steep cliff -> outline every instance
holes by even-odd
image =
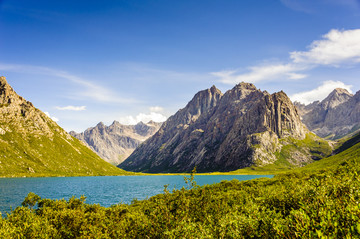
[[[31,103],[17,94],[7,82],[5,77],[0,77],[0,176],[39,176],[80,175],[117,175],[126,173],[103,160],[78,140],[71,136]]]
[[[116,121],[115,121],[108,127],[101,122],[94,127],[88,129],[81,133],[70,132],[71,135],[77,138],[86,144],[102,158],[106,161],[112,164],[117,165],[124,161],[140,144],[155,133],[160,127],[161,123],[151,121],[145,124],[146,123],[141,122],[135,125],[123,125]]]
[[[309,132],[301,122],[296,109],[284,92],[270,94],[265,91],[261,91],[252,84],[240,83],[223,95],[216,87],[197,93],[184,109],[180,110],[166,121],[157,133],[136,149],[119,167],[132,171],[157,172],[182,172],[191,171],[196,165],[198,172],[221,171],[229,171],[253,165],[261,166],[274,163],[278,159],[284,145],[291,144],[295,141],[304,140]],[[310,149],[305,147],[301,149],[295,147],[288,160],[289,164],[300,166],[312,161]],[[315,136],[313,141],[317,140]]]

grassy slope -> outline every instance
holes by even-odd
[[[106,162],[75,138],[67,139],[56,132],[53,138],[39,135],[31,135],[25,136],[12,128],[11,132],[7,132],[3,135],[0,135],[0,176],[5,177],[19,177],[64,176],[84,176],[107,175],[120,175],[131,174],[112,165]]]
[[[320,138],[311,133],[307,135],[305,139],[301,140],[297,140],[292,138],[287,138],[286,141],[287,142],[282,148],[280,152],[276,155],[278,159],[274,164],[267,165],[262,167],[258,167],[254,166],[230,172],[227,174],[277,174],[281,173],[288,172],[297,168],[297,166],[291,164],[288,159],[291,158],[293,153],[297,151],[304,153],[309,152],[314,158],[323,160],[323,158],[331,154],[332,150],[330,146],[327,141]]]
[[[358,134],[353,135],[349,137],[349,136],[343,138],[337,141],[337,146],[334,151],[335,154],[337,154],[344,151],[349,148],[360,142],[360,133],[356,133]]]
[[[356,162],[360,163],[360,134],[357,134],[341,144],[334,152],[338,154],[336,154],[331,156],[310,164],[303,168],[297,169],[297,171],[310,172],[321,171],[330,169],[336,167],[341,164],[350,160],[354,160]]]

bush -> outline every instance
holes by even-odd
[[[272,179],[259,179],[240,182],[236,180],[226,181],[217,184],[198,187],[192,177],[186,178],[189,187],[169,192],[165,186],[164,194],[160,194],[143,201],[134,200],[130,205],[119,204],[106,208],[99,205],[85,204],[85,197],[57,200],[43,199],[32,193],[27,196],[22,205],[0,220],[0,235],[5,238],[251,238],[341,238],[360,237],[360,190],[359,168],[355,162],[345,162],[336,169],[313,174],[300,173],[277,176]]]

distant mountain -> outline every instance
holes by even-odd
[[[347,90],[338,88],[333,91],[321,102],[317,101],[309,105],[305,105],[295,102],[295,104],[298,108],[303,122],[312,131],[318,135],[330,139],[337,139],[354,132],[360,128],[360,90],[354,95],[350,94]]]
[[[0,77],[0,176],[58,176],[62,175],[66,176],[87,175],[114,175],[125,174],[126,172],[104,161],[81,142],[71,136],[41,111],[33,106],[31,102],[27,101],[16,93],[7,82],[5,77]]]
[[[101,122],[94,127],[88,129],[81,133],[77,133],[73,131],[70,132],[71,135],[81,140],[106,161],[112,164],[117,165],[124,161],[141,143],[154,134],[155,134],[162,124],[151,121],[145,124],[146,123],[141,122],[135,125],[123,125],[116,121],[114,121],[110,126],[106,126]]]
[[[283,91],[273,94],[257,89],[253,84],[241,83],[223,94],[214,86],[209,89],[198,92],[186,106],[168,119],[154,135],[138,147],[119,167],[131,171],[154,172],[189,172],[196,166],[198,172],[223,171],[229,171],[254,165],[262,166],[281,161],[285,164],[291,166],[301,166],[324,155],[318,149],[310,148],[314,145],[324,145],[323,141],[310,133],[300,120],[297,110]],[[326,142],[324,148],[329,149],[329,145]],[[316,152],[317,156],[312,155]]]

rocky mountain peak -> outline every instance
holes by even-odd
[[[230,91],[236,92],[237,95],[240,95],[240,98],[244,98],[249,94],[256,91],[261,92],[260,90],[255,87],[256,86],[251,83],[248,83],[242,82],[238,84]]]
[[[337,88],[332,91],[322,102],[315,102],[306,106],[302,105],[297,105],[298,108],[303,110],[299,110],[303,123],[313,132],[321,137],[325,137],[329,139],[337,139],[354,132],[360,128],[360,91],[353,95],[345,89]]]
[[[333,108],[349,100],[353,95],[350,93],[345,89],[339,88],[335,88],[321,103],[321,104],[324,109]]]
[[[134,127],[135,131],[137,134],[145,136],[147,134],[150,127],[151,126],[149,126],[141,121],[137,123]]]
[[[4,105],[13,104],[20,104],[24,102],[22,101],[25,101],[22,97],[18,96],[11,86],[8,83],[5,77],[1,75],[0,80],[0,104]]]
[[[252,165],[264,165],[274,163],[277,159],[277,154],[283,145],[291,141],[291,139],[302,140],[309,132],[301,122],[297,111],[291,101],[283,91],[271,95],[256,88],[253,84],[241,82],[223,95],[218,92],[215,87],[197,93],[184,109],[180,110],[166,121],[157,133],[138,147],[119,167],[129,170],[149,172],[180,172],[191,171],[196,165],[198,172],[221,171],[228,171]],[[305,151],[297,151],[291,164],[300,165],[311,161],[311,155]],[[209,103],[213,100],[214,104]]]
[[[203,108],[211,107],[215,105],[217,100],[220,98],[221,98],[222,94],[221,91],[214,86],[213,85],[210,89],[202,90],[204,91],[199,91],[188,104],[187,107],[195,107],[200,105],[205,107]]]
[[[221,91],[214,85],[210,88],[210,92],[213,94],[217,94],[222,95]]]
[[[302,116],[310,112],[311,111],[320,104],[320,101],[316,100],[318,101],[315,101],[307,105],[304,104],[300,102],[296,101],[294,102],[294,106],[296,106],[296,107],[301,118],[302,118]]]
[[[146,123],[149,125],[152,125],[157,124],[155,121],[151,120],[150,121]]]
[[[26,100],[22,97],[18,95],[8,83],[5,77],[1,76],[0,79],[0,114],[3,120],[7,122],[14,121],[19,125],[19,131],[21,127],[25,134],[30,132],[25,128],[34,122],[33,128],[32,134],[34,132],[44,135],[52,136],[53,132],[49,128],[47,124],[56,125],[49,117],[39,110],[34,107],[32,103]]]
[[[256,86],[254,84],[245,82],[240,82],[242,83],[237,84],[234,88],[244,89],[249,90],[257,90]]]
[[[207,112],[212,108],[215,107],[223,95],[220,90],[214,86],[210,88],[199,92],[198,92],[186,106],[184,109],[179,110],[179,114],[175,118],[171,118],[170,121],[174,121],[174,124],[169,124],[173,127],[176,127],[181,124],[184,125],[188,124],[197,120],[200,115]]]
[[[352,96],[352,94],[348,92],[348,90],[341,88],[338,88],[334,89],[332,93],[342,94],[346,94]]]
[[[128,157],[132,153],[135,148],[152,135],[161,127],[161,123],[152,122],[152,124],[140,122],[135,125],[124,125],[115,120],[110,126],[106,126],[103,122],[98,123],[95,127],[88,128],[84,132],[80,133],[70,132],[71,135],[81,140],[106,161],[116,165],[120,163]]]
[[[106,127],[104,123],[103,122],[99,122],[96,126],[96,128],[103,129]]]
[[[230,90],[225,93],[225,98],[229,98],[233,99],[240,100],[247,98],[247,96],[255,92],[262,94],[264,94],[264,92],[263,92],[258,89],[251,83],[248,83],[242,82],[238,84]]]
[[[112,124],[110,125],[116,126],[121,125],[120,122],[119,122],[115,120],[114,120]]]
[[[118,121],[114,120],[112,124],[111,125],[106,128],[108,128],[112,130],[119,130],[125,128],[123,127],[127,127],[126,126],[122,124]]]
[[[136,124],[136,125],[141,126],[139,127],[146,125],[144,122],[141,121]]]
[[[6,78],[7,77],[1,76],[0,77],[0,87],[1,87],[8,84]]]

